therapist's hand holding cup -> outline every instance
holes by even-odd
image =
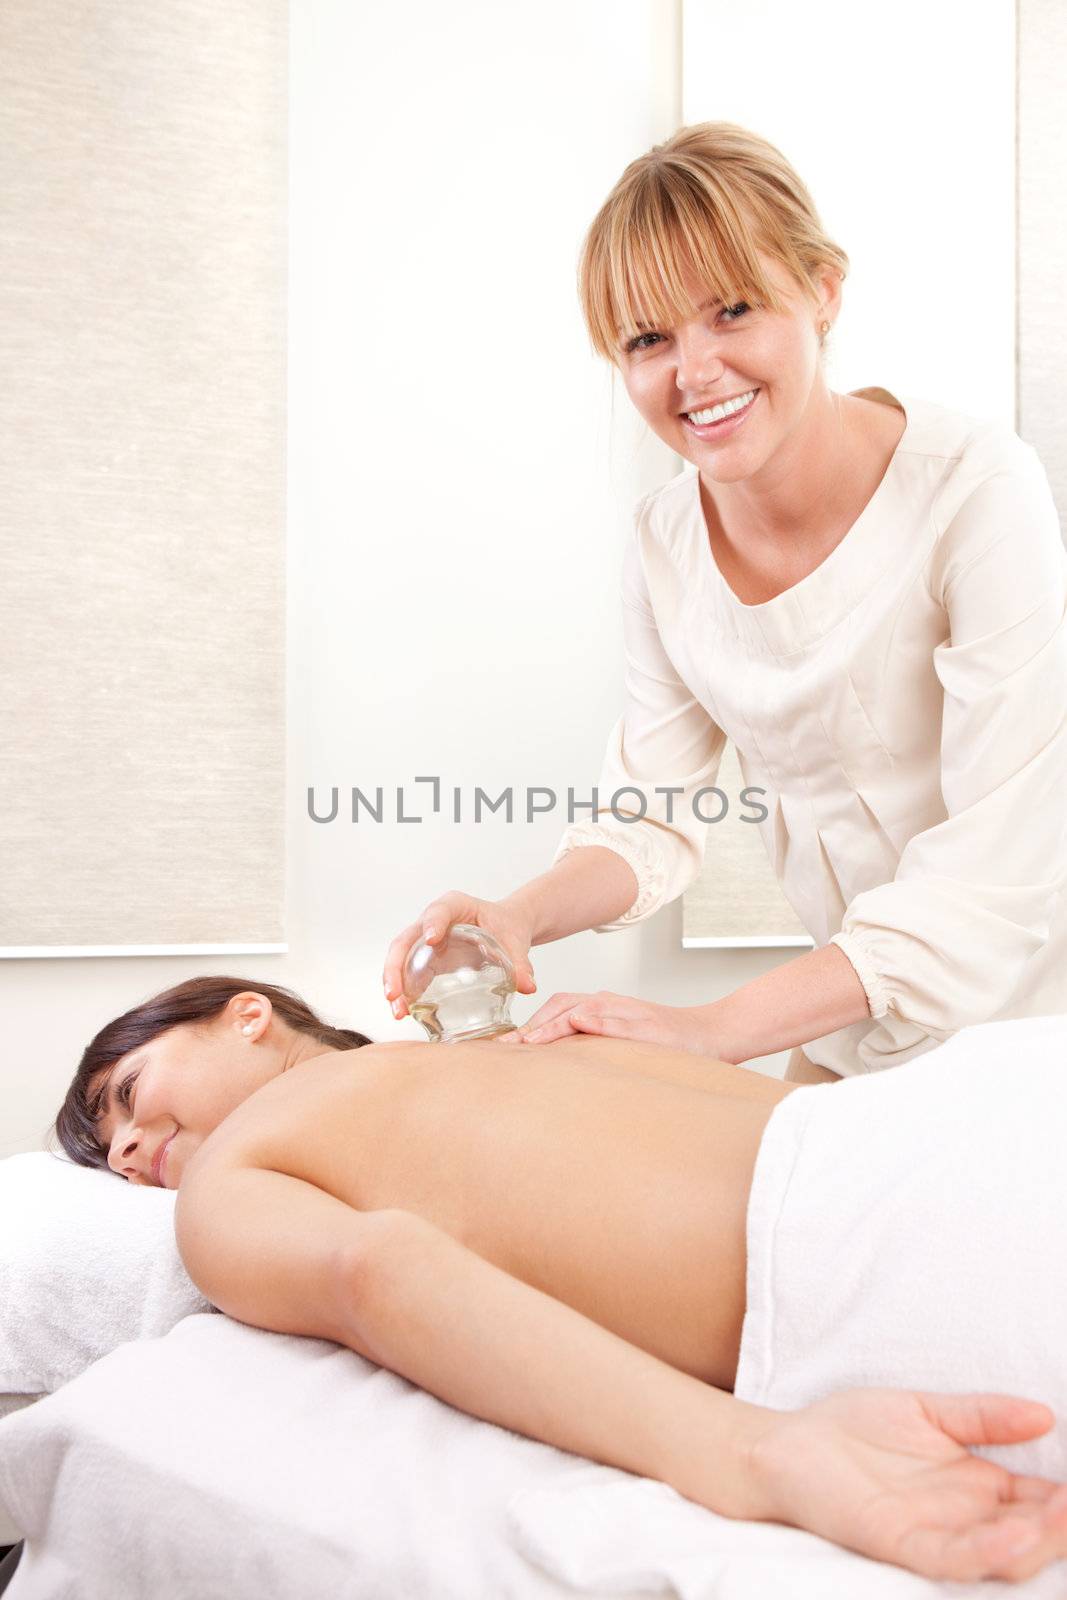
[[[507,903],[474,898],[459,891],[450,891],[428,905],[417,919],[394,938],[388,948],[383,975],[384,990],[395,1017],[399,1019],[409,1014],[403,993],[402,970],[409,951],[418,940],[424,938],[431,944],[440,945],[454,923],[472,924],[491,934],[504,949],[513,964],[517,992],[528,994],[536,992],[536,983],[529,957],[533,929],[528,919]]]

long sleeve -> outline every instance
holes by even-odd
[[[599,845],[614,849],[633,868],[639,884],[636,900],[620,918],[595,929],[599,932],[611,931],[644,920],[684,891],[698,874],[703,860],[707,825],[694,811],[694,796],[704,811],[715,811],[714,800],[700,800],[698,790],[715,785],[726,737],[678,674],[665,647],[652,606],[638,543],[647,496],[636,508],[634,533],[627,544],[621,583],[625,661],[625,709],[610,733],[597,787],[597,808],[588,821],[576,822],[565,830],[553,860],[580,846]]]
[[[915,834],[904,847],[893,880],[855,895],[833,940],[854,964],[876,1018],[890,1013],[942,1036],[992,1016],[1011,998],[1026,964],[1047,942],[1052,914],[1067,875],[1067,558],[1047,478],[1033,449],[1024,445],[1014,465],[985,480],[967,496],[940,536],[930,567],[930,589],[947,613],[949,637],[934,648],[934,667],[943,691],[941,786],[947,818]]]

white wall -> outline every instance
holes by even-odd
[[[899,0],[886,12],[848,0],[818,0],[804,7],[778,0],[751,0],[727,13],[720,0],[684,0],[684,121],[718,117],[751,126],[780,147],[801,174],[828,229],[851,257],[844,307],[832,336],[831,387],[843,391],[874,384],[1015,424],[1015,27],[1014,0]]]
[[[911,41],[898,55],[864,53],[841,4],[686,5],[686,38],[693,65],[680,108],[670,0],[544,0],[535,8],[502,7],[484,0],[353,7],[344,0],[292,0],[288,939],[289,955],[0,963],[6,1066],[1,1154],[39,1146],[87,1037],[109,1017],[167,984],[200,971],[233,971],[295,987],[329,1016],[381,1037],[422,1037],[412,1022],[393,1023],[380,992],[386,942],[434,894],[453,886],[494,897],[545,868],[560,834],[558,815],[526,823],[312,824],[305,813],[306,788],[395,786],[432,772],[461,789],[592,786],[622,687],[616,572],[634,498],[676,470],[677,459],[633,420],[623,389],[592,356],[578,312],[574,273],[582,232],[625,164],[681,121],[728,116],[772,137],[802,171],[858,269],[836,337],[841,388],[875,383],[1010,414],[1012,69],[1002,0],[973,15],[948,3],[943,27],[911,0],[891,24]],[[621,935],[585,934],[535,952],[540,992],[603,987],[678,1003],[712,999],[779,962],[783,951],[682,952],[680,905]],[[961,233],[977,250],[963,281],[953,281]],[[967,79],[957,65],[960,28],[968,39]]]

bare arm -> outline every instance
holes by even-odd
[[[185,1268],[195,1285],[212,1304],[235,1319],[272,1331],[329,1339],[366,1353],[346,1335],[351,1313],[348,1283],[358,1259],[371,1253],[381,1214],[360,1212],[311,1183],[279,1171],[242,1164],[228,1156],[224,1144],[207,1142],[196,1152],[182,1176],[177,1193],[174,1216],[176,1242]]]
[[[494,1266],[424,1219],[399,1211],[360,1213],[316,1186],[278,1171],[240,1165],[217,1153],[192,1161],[182,1179],[175,1216],[179,1248],[192,1279],[219,1309],[256,1326],[336,1340],[473,1415],[598,1461],[666,1482],[697,1503],[731,1517],[790,1522],[874,1557],[938,1578],[1026,1577],[1067,1552],[1067,1492],[1047,1480],[1020,1477],[971,1455],[965,1446],[1022,1440],[1047,1431],[1053,1420],[1046,1407],[1008,1397],[856,1390],[786,1414],[751,1405],[682,1373],[560,1302]]]
[[[519,1038],[538,1047],[579,1032],[657,1044],[667,1050],[682,1050],[736,1064],[824,1036],[870,1015],[865,989],[849,959],[837,945],[831,944],[778,966],[715,1002],[686,1007],[672,1006],[604,992],[592,995],[557,992],[520,1026]]]
[[[626,912],[637,898],[638,884],[633,870],[617,851],[591,844],[571,851],[547,871],[522,886],[501,902],[501,906],[515,912],[523,924],[530,929],[529,945],[548,943],[616,919]]]
[[[702,1015],[706,1037],[724,1059],[737,1063],[815,1040],[870,1016],[867,994],[855,969],[839,945],[829,944],[777,966],[722,998],[697,1009]]]
[[[689,1498],[733,1516],[760,1515],[760,1503],[746,1463],[750,1446],[773,1413],[738,1401],[639,1349],[560,1301],[501,1270],[425,1219],[403,1211],[359,1212],[316,1186],[283,1173],[235,1163],[223,1154],[191,1162],[179,1190],[175,1219],[178,1247],[192,1279],[211,1302],[235,1318],[276,1331],[333,1339],[475,1416],[583,1456],[670,1483]]]
[[[733,1398],[642,1350],[560,1301],[503,1271],[424,1219],[398,1211],[354,1317],[371,1358],[399,1372],[460,1409],[564,1450],[670,1484],[691,1499],[733,1517],[762,1516],[765,1508],[747,1458],[753,1444],[775,1414]]]

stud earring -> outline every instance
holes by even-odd
[[[242,1030],[244,1035],[250,1035],[253,1031],[254,1025],[250,1024],[244,1026]]]
[[[824,340],[830,329],[830,325],[828,321],[824,321],[821,325],[820,332],[822,342]]]

